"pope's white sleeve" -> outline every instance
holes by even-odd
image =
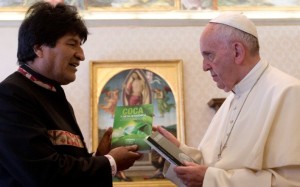
[[[227,171],[219,168],[209,167],[206,172],[204,180],[203,187],[221,187],[219,186],[226,187],[252,187],[256,186],[265,187],[300,187],[300,166],[291,166],[287,167],[255,171],[248,169],[236,169]],[[284,175],[288,176],[290,177],[284,177]]]
[[[180,149],[186,154],[192,158],[195,162],[199,164],[203,164],[202,156],[201,152],[197,149],[192,147],[190,147],[186,145],[181,143],[180,145]]]

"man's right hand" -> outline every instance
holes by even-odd
[[[120,171],[125,170],[132,166],[137,159],[141,158],[142,154],[135,152],[138,150],[138,146],[136,145],[131,145],[133,146],[118,147],[111,150],[108,154],[112,156],[113,157],[115,161],[117,166],[117,170]]]

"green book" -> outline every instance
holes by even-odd
[[[115,111],[113,127],[112,142],[112,148],[119,147],[119,146],[138,145],[139,149],[139,152],[145,153],[150,151],[151,147],[144,141],[145,137],[149,136],[152,132],[153,114],[153,104],[143,104],[145,105],[129,106],[117,106]]]

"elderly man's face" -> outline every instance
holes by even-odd
[[[203,57],[203,71],[210,71],[211,75],[213,79],[217,84],[218,88],[222,89],[226,92],[231,91],[236,83],[236,77],[234,57],[235,57],[235,52],[232,48],[228,43],[226,39],[222,38],[220,33],[215,30],[215,24],[208,24],[204,31],[203,31],[202,35],[200,39],[200,47],[201,53]]]

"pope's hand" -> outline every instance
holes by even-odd
[[[202,187],[205,173],[206,173],[207,167],[208,166],[201,165],[191,162],[184,162],[185,166],[179,166],[174,168],[174,172],[176,173],[178,178],[180,178],[183,183],[188,187]]]
[[[173,143],[178,147],[180,146],[180,143],[174,135],[162,127],[161,126],[157,126],[156,128],[156,132],[157,131],[160,133],[166,138]]]

